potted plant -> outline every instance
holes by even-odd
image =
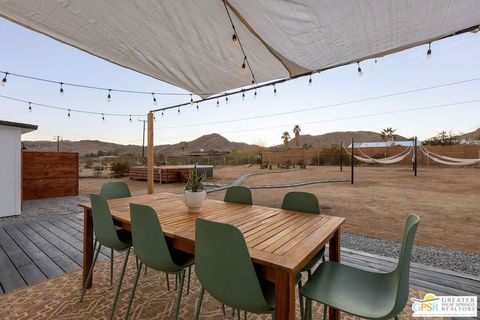
[[[206,192],[203,187],[202,183],[205,179],[206,176],[205,173],[199,177],[196,165],[191,169],[185,190],[184,195],[184,201],[185,205],[189,208],[189,212],[195,213],[200,211],[206,200]]]

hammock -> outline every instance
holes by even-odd
[[[436,162],[441,164],[455,166],[467,166],[471,165],[480,164],[480,159],[464,159],[454,158],[438,155],[425,149],[422,145],[421,149],[424,155]],[[454,159],[449,161],[448,160],[448,159]]]
[[[400,153],[396,155],[379,159],[376,159],[369,156],[364,153],[363,152],[360,148],[357,148],[358,152],[365,158],[377,160],[387,160],[394,159],[400,156],[403,156],[405,152],[407,154],[411,152],[412,147],[408,147],[408,148],[404,150]]]
[[[366,159],[365,157],[361,157],[354,154],[354,158],[362,162],[372,164],[393,164],[401,161],[406,158],[406,157],[410,152],[411,148],[408,148],[408,149],[395,156],[382,159],[376,159],[366,156]],[[344,147],[346,151],[350,156],[351,154],[346,147]],[[362,154],[364,154],[363,151]]]

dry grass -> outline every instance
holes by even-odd
[[[358,167],[355,171],[355,184],[345,183],[320,184],[293,188],[271,189],[257,189],[252,191],[255,204],[276,207],[280,206],[283,197],[287,192],[297,190],[311,192],[317,195],[322,205],[334,209],[327,213],[347,218],[344,231],[390,240],[400,240],[406,215],[417,213],[422,219],[417,238],[417,244],[454,249],[470,252],[479,253],[480,207],[480,168],[419,168],[419,175],[414,177],[409,167]],[[335,167],[312,167],[302,170],[253,176],[245,180],[243,184],[250,186],[268,184],[278,184],[305,180],[344,179],[350,176],[349,167],[342,173]],[[269,172],[256,168],[234,167],[216,168],[214,172],[215,180],[224,183],[233,181],[242,174],[256,172]],[[80,179],[80,193],[97,193],[106,179]],[[144,194],[146,189],[146,183],[123,178],[131,187],[133,194]],[[160,185],[156,184],[155,191],[182,192],[184,184]],[[223,199],[224,192],[215,192],[208,196],[213,199]]]

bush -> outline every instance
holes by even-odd
[[[93,167],[94,161],[92,158],[87,158],[84,165],[84,168],[89,169],[91,169]]]
[[[111,170],[114,176],[119,177],[125,176],[128,174],[130,166],[130,163],[125,159],[120,159],[115,161],[114,161],[111,166]]]

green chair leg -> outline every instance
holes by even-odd
[[[307,298],[306,300],[305,307],[305,319],[308,320],[312,320],[312,300]]]
[[[137,269],[136,275],[129,302],[128,307],[126,313],[125,320],[129,319],[129,315],[134,298],[134,296],[138,282],[140,276],[142,265],[141,261]]]
[[[397,316],[394,317],[395,320],[399,320],[399,317]]]
[[[186,270],[185,269],[180,273],[178,274],[179,282],[179,288],[177,296],[176,307],[175,316],[175,320],[177,320],[179,312],[181,301],[182,296]]]
[[[202,303],[205,289],[203,288],[205,287],[201,287],[200,294],[198,302],[195,313],[195,320],[197,320],[199,319]],[[223,308],[224,310],[224,306],[222,303]]]
[[[176,274],[175,277],[175,291],[177,291],[178,287],[178,274]]]
[[[115,250],[111,249],[110,256],[110,285],[113,285],[113,265],[114,251]]]
[[[222,310],[224,317],[226,315],[225,306],[222,302]]]
[[[113,304],[110,316],[110,318],[108,319],[112,320],[114,316],[116,305],[117,304],[120,291],[122,283],[125,273],[126,268],[128,261],[129,256],[131,248],[130,246],[127,250],[126,256],[123,264],[122,269],[119,280],[118,281],[116,293]]]
[[[167,273],[165,273],[166,277],[167,287],[167,291],[171,290],[170,289],[169,274]]]
[[[187,291],[186,295],[190,294],[189,293],[190,288],[191,276],[191,264],[188,268],[188,276],[187,287]]]
[[[327,305],[324,305],[323,316],[323,320],[326,320],[327,319],[328,307]]]
[[[238,320],[242,319],[240,317],[241,312],[238,308],[237,311],[237,320]]]
[[[95,240],[94,247],[95,255],[88,274],[86,282],[84,284],[80,300],[80,302],[82,302],[87,288],[87,285],[92,277],[93,273],[93,270],[95,265],[101,248],[101,244],[99,242],[98,244],[98,248],[97,250],[96,248],[97,244],[97,240]]]
[[[276,316],[276,314],[274,310],[272,313],[272,320],[275,320]]]
[[[244,320],[248,319],[247,318],[247,311],[244,311]]]

